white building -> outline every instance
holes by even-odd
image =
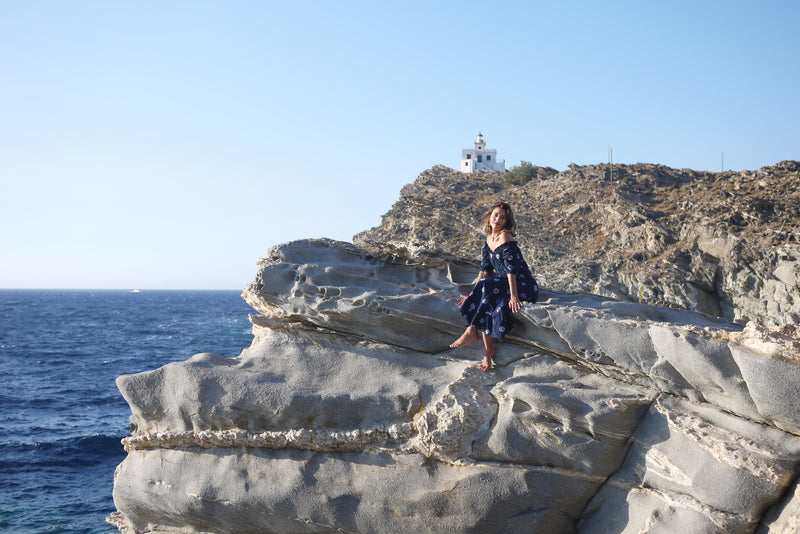
[[[486,149],[484,139],[481,133],[479,133],[472,149],[462,149],[461,165],[459,171],[467,173],[472,173],[479,170],[485,170],[505,172],[504,160],[497,160],[496,149]]]

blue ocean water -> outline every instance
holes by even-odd
[[[119,440],[128,435],[130,410],[115,385],[116,376],[154,369],[172,361],[182,361],[199,352],[211,352],[235,358],[253,340],[248,315],[254,311],[240,298],[240,291],[141,291],[0,290],[0,533],[107,533],[116,530],[104,521],[114,509],[112,494],[114,469],[126,456]]]

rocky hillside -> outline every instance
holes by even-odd
[[[501,200],[511,203],[518,220],[518,239],[542,286],[555,291],[595,293],[610,298],[679,307],[721,317],[740,324],[753,320],[772,326],[800,321],[800,161],[786,161],[754,171],[714,173],[671,168],[653,164],[613,165],[613,181],[607,164],[584,166],[571,165],[563,172],[541,167],[537,178],[522,186],[506,186],[502,173],[465,174],[440,165],[423,172],[415,182],[402,188],[400,198],[377,227],[354,236],[354,243],[380,253],[394,249],[439,250],[477,260],[482,242],[479,219],[489,205]]]

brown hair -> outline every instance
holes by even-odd
[[[484,233],[489,234],[491,233],[491,227],[489,224],[489,220],[493,211],[497,208],[500,208],[504,210],[506,214],[506,222],[503,229],[508,231],[514,236],[516,229],[516,224],[512,209],[511,209],[510,205],[504,202],[498,202],[492,206],[484,215],[482,219],[483,223],[483,229]]]

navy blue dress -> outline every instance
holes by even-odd
[[[513,323],[509,303],[511,298],[508,278],[508,274],[516,274],[518,296],[520,301],[536,302],[538,298],[538,285],[519,249],[516,241],[508,241],[492,251],[486,243],[482,251],[481,270],[489,274],[479,281],[460,308],[461,313],[469,325],[475,326],[479,331],[496,338],[501,338],[512,329]]]

